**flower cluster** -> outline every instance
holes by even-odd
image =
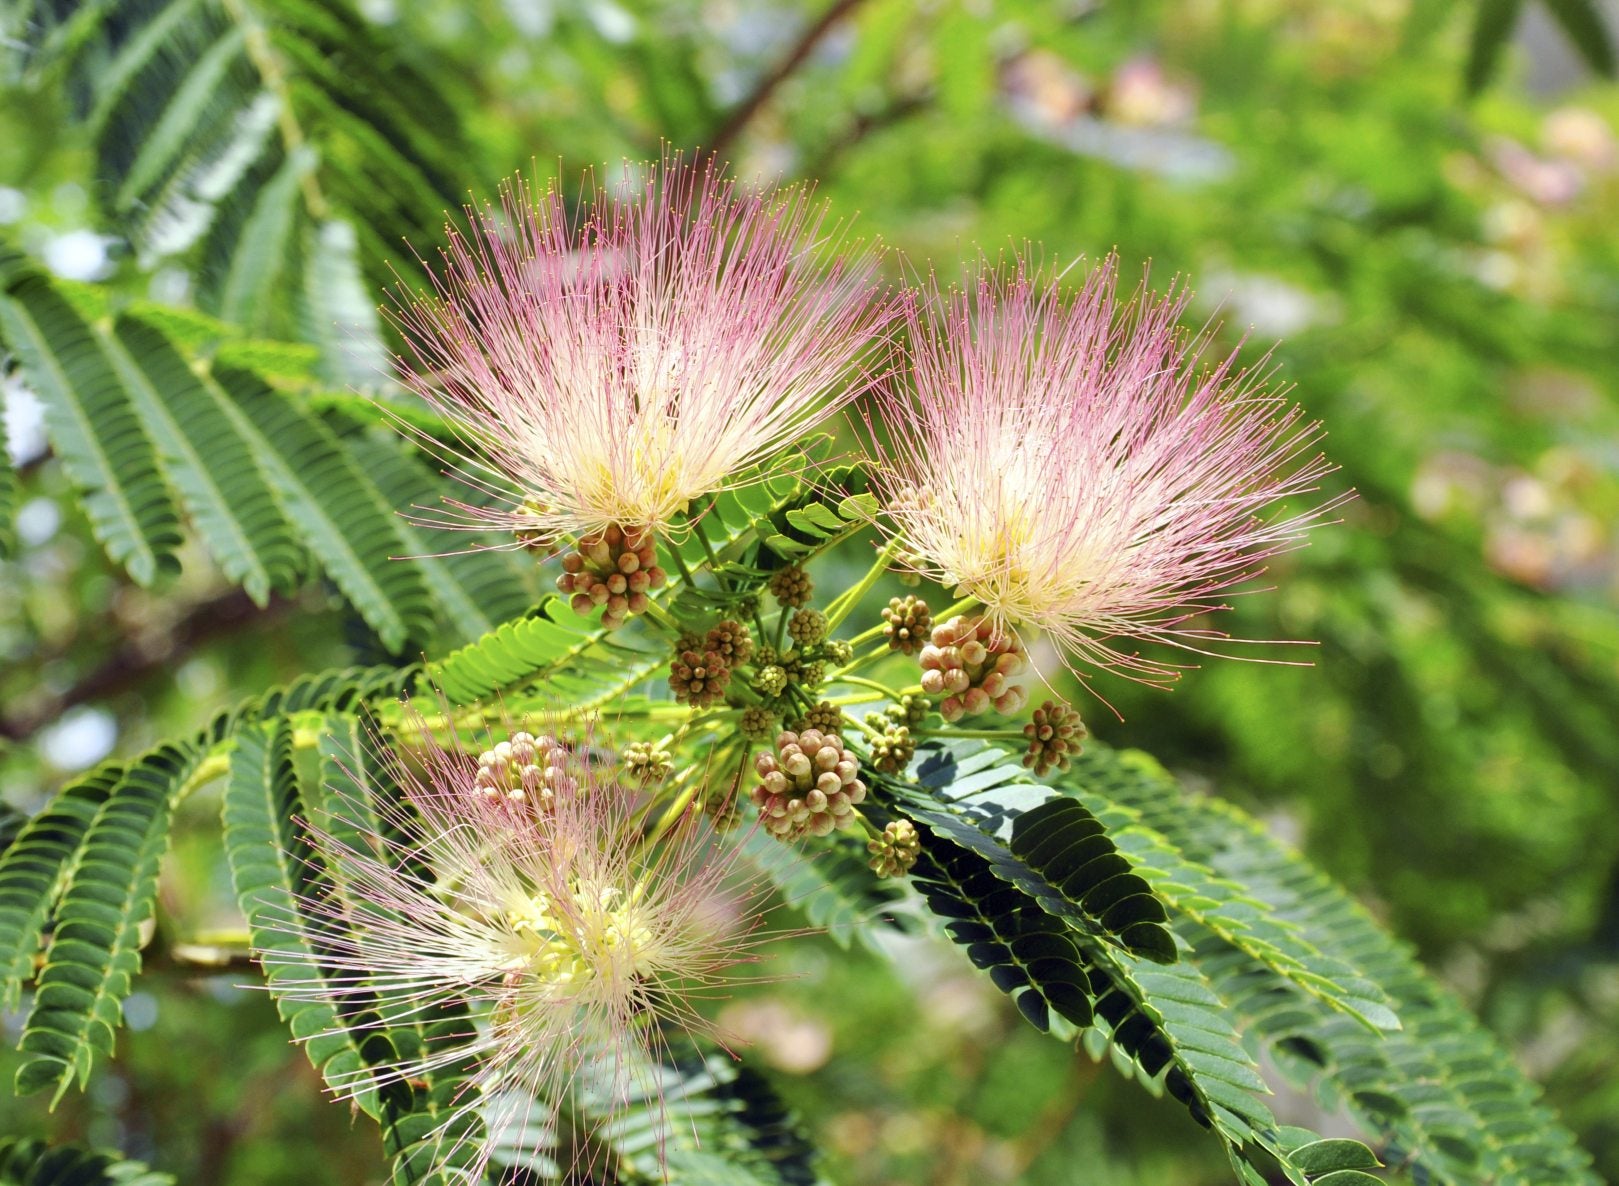
[[[871,855],[869,863],[873,871],[883,877],[900,877],[905,875],[917,861],[921,851],[920,835],[913,824],[905,820],[896,820],[887,824],[881,835],[868,840],[867,849]]]
[[[575,204],[553,189],[537,194],[521,181],[505,187],[499,208],[468,209],[469,234],[453,227],[432,296],[402,295],[394,317],[414,356],[404,381],[445,419],[468,447],[457,464],[507,499],[504,508],[454,504],[461,522],[547,537],[590,535],[614,526],[667,532],[698,498],[735,485],[748,470],[802,439],[813,426],[877,380],[867,361],[896,311],[874,288],[878,256],[866,249],[838,258],[839,234],[825,222],[825,209],[805,189],[750,190],[676,155],[642,171],[627,166],[620,185],[587,188]]]
[[[611,525],[580,538],[574,551],[563,557],[563,574],[556,579],[559,591],[572,595],[570,605],[577,613],[586,614],[603,607],[603,624],[609,628],[621,626],[630,614],[645,611],[649,592],[665,585],[668,575],[657,565],[654,541],[647,528],[623,528]]]
[[[349,824],[327,831],[314,820],[313,844],[343,890],[302,900],[281,925],[299,942],[270,945],[260,953],[282,993],[375,1018],[347,1023],[362,1030],[441,1007],[472,1005],[478,1018],[456,1055],[471,1077],[449,1102],[453,1113],[439,1133],[472,1132],[476,1115],[493,1131],[507,1127],[533,1101],[555,1103],[580,1079],[588,1079],[597,1123],[605,1124],[631,1099],[659,1098],[654,1060],[660,1025],[713,1036],[692,1004],[750,956],[759,939],[751,906],[756,882],[738,881],[733,850],[716,845],[697,808],[687,809],[653,842],[635,824],[636,795],[582,763],[557,785],[546,813],[511,812],[504,796],[488,794],[489,785],[510,786],[510,771],[537,766],[542,739],[519,731],[493,744],[477,763],[453,747],[440,746],[422,726],[409,759],[390,762],[404,802],[375,804],[381,824],[355,841]],[[437,1055],[425,1050],[390,1064],[342,1071],[340,1089],[355,1093],[432,1076],[442,1069]],[[440,1158],[470,1157],[477,1179],[490,1154],[486,1144],[439,1149]],[[319,943],[308,944],[302,918],[325,919]]]
[[[485,797],[530,806],[538,810],[548,810],[553,804],[557,793],[567,793],[576,789],[576,784],[568,772],[566,750],[555,737],[517,731],[478,756],[474,785]]]
[[[1314,489],[1331,467],[1318,455],[1306,456],[1321,432],[1280,396],[1265,392],[1263,375],[1240,370],[1234,353],[1207,370],[1199,368],[1209,337],[1178,329],[1189,293],[1118,299],[1111,257],[1069,297],[1054,277],[1018,269],[1009,279],[986,273],[963,292],[932,291],[909,309],[911,392],[889,384],[883,401],[890,428],[872,447],[873,474],[899,554],[911,568],[978,601],[997,629],[1040,629],[1055,637],[1068,660],[1148,679],[1173,676],[1174,667],[1119,644],[1151,640],[1198,651],[1221,634],[1193,621],[1218,605],[1221,592],[1253,575],[1265,558],[1296,545],[1326,508],[1266,517],[1267,507]]]
[[[1047,700],[1031,714],[1031,722],[1022,730],[1029,743],[1022,760],[1023,765],[1042,777],[1054,769],[1065,771],[1071,767],[1073,757],[1079,754],[1088,732],[1079,712],[1070,706],[1054,700]]]
[[[854,821],[853,809],[865,799],[866,786],[858,777],[858,763],[839,736],[807,727],[801,734],[785,730],[778,736],[775,752],[758,754],[754,766],[762,782],[751,792],[764,828],[779,839],[807,835],[823,836]]]
[[[1026,670],[1027,662],[1019,637],[990,618],[959,615],[932,628],[929,644],[921,649],[919,660],[922,670],[921,687],[930,695],[941,696],[940,713],[947,722],[993,710],[1006,716],[1017,712],[1027,700],[1026,688],[1012,681]]]

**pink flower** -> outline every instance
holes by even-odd
[[[967,291],[929,291],[909,313],[915,395],[888,389],[883,398],[888,438],[873,447],[875,479],[905,564],[983,604],[982,613],[999,629],[1044,629],[1061,645],[1065,660],[1149,681],[1174,677],[1177,667],[1126,645],[1151,640],[1196,651],[1226,635],[1190,621],[1218,607],[1221,592],[1259,573],[1265,558],[1297,545],[1326,506],[1291,515],[1273,510],[1278,500],[1312,491],[1332,467],[1319,455],[1308,456],[1321,430],[1230,356],[1207,370],[1198,365],[1210,337],[1176,327],[1190,294],[1116,296],[1116,258],[1109,258],[1069,297],[1052,277],[1020,265],[1010,280],[986,272]]]
[[[453,230],[433,296],[403,298],[395,317],[416,358],[403,380],[448,422],[467,447],[461,468],[496,497],[494,508],[456,504],[462,521],[547,538],[598,533],[610,526],[664,530],[702,496],[751,480],[754,468],[805,437],[817,423],[875,382],[866,362],[895,317],[894,305],[873,290],[878,254],[868,249],[837,259],[838,233],[825,225],[826,210],[803,188],[753,192],[676,156],[644,171],[626,166],[621,183],[608,191],[588,187],[574,210],[552,189],[536,197],[521,180],[504,187],[499,209],[469,210],[470,236]]]
[[[429,1138],[437,1166],[471,1167],[475,1181],[499,1144],[522,1156],[589,1159],[593,1135],[635,1099],[661,1102],[657,1061],[671,1030],[713,1038],[714,1030],[694,1006],[726,981],[764,939],[751,908],[758,882],[736,873],[735,847],[722,848],[697,807],[687,807],[655,841],[646,839],[635,816],[641,798],[592,765],[589,745],[513,731],[478,758],[439,745],[418,719],[418,738],[387,762],[405,797],[391,806],[339,802],[331,817],[311,824],[314,848],[333,876],[282,918],[279,928],[310,944],[312,955],[278,943],[260,953],[278,991],[294,999],[330,1002],[344,1015],[374,1009],[357,1034],[432,1019],[442,1007],[468,1008],[462,1042],[407,1053],[393,1064],[356,1068],[335,1086],[340,1094],[358,1094],[453,1068],[466,1076]],[[375,809],[380,823],[355,826]],[[319,1044],[328,1033],[298,1035]]]

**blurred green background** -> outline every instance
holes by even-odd
[[[1119,252],[1125,277],[1188,278],[1225,339],[1270,362],[1328,432],[1327,449],[1359,496],[1307,549],[1272,564],[1265,594],[1241,599],[1230,628],[1247,637],[1317,639],[1306,666],[1211,662],[1168,694],[1103,683],[1121,718],[1081,697],[1095,735],[1149,749],[1182,775],[1253,808],[1359,894],[1474,1006],[1546,1088],[1611,1179],[1619,1176],[1619,331],[1619,87],[1591,77],[1539,7],[1525,11],[1492,86],[1474,100],[1462,93],[1472,10],[1430,0],[1189,0],[1179,3],[1000,2],[674,3],[639,6],[569,0],[370,0],[359,8],[450,94],[474,135],[465,186],[482,196],[513,169],[576,176],[588,164],[657,155],[663,145],[713,147],[741,178],[805,178],[920,271],[1030,242],[1052,262]],[[836,1181],[866,1183],[1220,1183],[1228,1171],[1185,1114],[1022,1026],[1008,1003],[951,951],[924,946],[895,965],[821,940],[782,956],[791,982],[744,993],[723,1008],[818,1134]],[[8,442],[23,475],[20,557],[0,566],[0,796],[30,810],[71,772],[193,726],[217,708],[304,670],[377,658],[338,600],[319,589],[260,611],[188,555],[184,577],[155,593],[134,589],[105,561],[43,448],[31,399],[7,387]],[[244,967],[209,976],[165,962],[163,953],[235,922],[205,802],[195,802],[165,874],[154,966],[128,1005],[118,1064],[55,1112],[0,1092],[0,1129],[115,1145],[189,1181],[258,1184],[381,1180],[380,1144],[368,1122],[327,1101]],[[53,95],[15,84],[0,94],[0,229],[63,275],[184,302],[183,273],[145,270],[95,224],[93,161]],[[1281,1118],[1345,1132],[1301,1098],[1278,1101]],[[21,1018],[0,1014],[8,1051]]]

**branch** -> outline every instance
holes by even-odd
[[[0,714],[0,738],[20,742],[28,739],[73,706],[113,696],[139,684],[158,669],[176,665],[202,644],[250,623],[275,620],[285,615],[291,603],[277,598],[261,609],[241,590],[235,589],[194,606],[157,646],[130,638],[117,647],[112,655],[63,692],[51,696],[27,712]]]
[[[708,146],[699,148],[695,155],[700,163],[720,157],[771,98],[779,87],[798,69],[836,24],[852,13],[863,0],[835,0],[828,9],[802,32],[789,51],[778,64],[759,79],[752,92],[736,106],[710,138]]]

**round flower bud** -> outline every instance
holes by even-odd
[[[838,735],[807,727],[800,732],[784,731],[777,736],[775,751],[757,754],[754,767],[761,780],[751,793],[757,807],[763,828],[781,840],[809,835],[823,836],[854,821],[854,808],[865,799],[866,786],[858,777],[858,765]]]
[[[649,591],[665,585],[668,575],[656,564],[655,541],[649,529],[612,526],[579,538],[573,551],[563,557],[563,574],[557,578],[558,590],[571,595],[570,606],[582,616],[602,607],[602,624],[611,629],[621,626],[630,614],[645,610]]]
[[[754,640],[746,625],[738,621],[729,619],[721,622],[707,632],[701,649],[714,651],[722,656],[730,667],[734,668],[747,662],[754,652]]]
[[[902,598],[893,598],[882,612],[884,623],[883,631],[890,649],[909,655],[914,654],[927,642],[932,625],[931,612],[926,602],[912,594]]]
[[[778,696],[785,690],[788,680],[786,671],[780,665],[770,664],[760,668],[754,678],[752,686],[763,695],[771,698]]]
[[[1082,743],[1089,733],[1078,712],[1068,704],[1049,699],[1033,712],[1031,721],[1022,731],[1030,742],[1022,760],[1023,765],[1043,777],[1053,769],[1065,771],[1070,768],[1073,757],[1082,751]]]
[[[932,709],[931,703],[926,696],[913,695],[907,694],[884,710],[884,714],[895,723],[904,725],[913,730],[921,727],[925,724]]]
[[[829,628],[827,616],[819,610],[810,608],[796,610],[789,621],[787,631],[789,635],[800,648],[812,647],[826,638]]]
[[[890,722],[879,736],[873,739],[870,744],[871,757],[874,768],[885,773],[898,774],[907,768],[915,754],[916,743],[910,729],[902,724]]]
[[[947,722],[992,711],[1006,715],[1018,712],[1027,701],[1027,690],[1012,681],[1027,669],[1027,660],[1017,636],[985,619],[959,615],[932,628],[929,643],[920,650],[921,686],[928,695],[942,697],[938,710]]]
[[[659,785],[668,779],[673,772],[672,753],[651,742],[635,742],[622,750],[621,759],[627,780],[643,788],[648,788]]]
[[[672,659],[669,683],[676,700],[697,707],[705,707],[722,699],[730,677],[730,668],[717,652],[685,650]]]
[[[554,737],[519,731],[479,755],[474,780],[474,790],[486,798],[497,799],[543,811],[551,807],[557,794],[573,790],[576,785],[567,770],[565,750]]]
[[[825,641],[821,649],[828,661],[835,665],[840,666],[846,665],[852,660],[854,652],[853,644],[845,640],[832,639]]]
[[[802,729],[815,729],[825,734],[841,734],[845,721],[842,709],[838,706],[823,700],[805,712],[797,726]]]
[[[825,680],[826,664],[821,660],[808,660],[802,651],[791,651],[781,659],[781,665],[787,676],[789,681],[806,690],[817,688]]]
[[[796,608],[807,604],[813,592],[813,585],[809,576],[802,567],[795,565],[778,571],[770,577],[768,588],[781,606],[791,608]]]
[[[777,713],[771,709],[761,706],[750,706],[742,712],[739,723],[739,732],[744,739],[750,741],[761,741],[771,737],[777,732],[779,721]]]
[[[895,820],[886,825],[881,836],[868,840],[868,851],[872,854],[868,864],[879,876],[892,877],[904,876],[914,865],[920,853],[920,838],[914,826],[907,820]]]

